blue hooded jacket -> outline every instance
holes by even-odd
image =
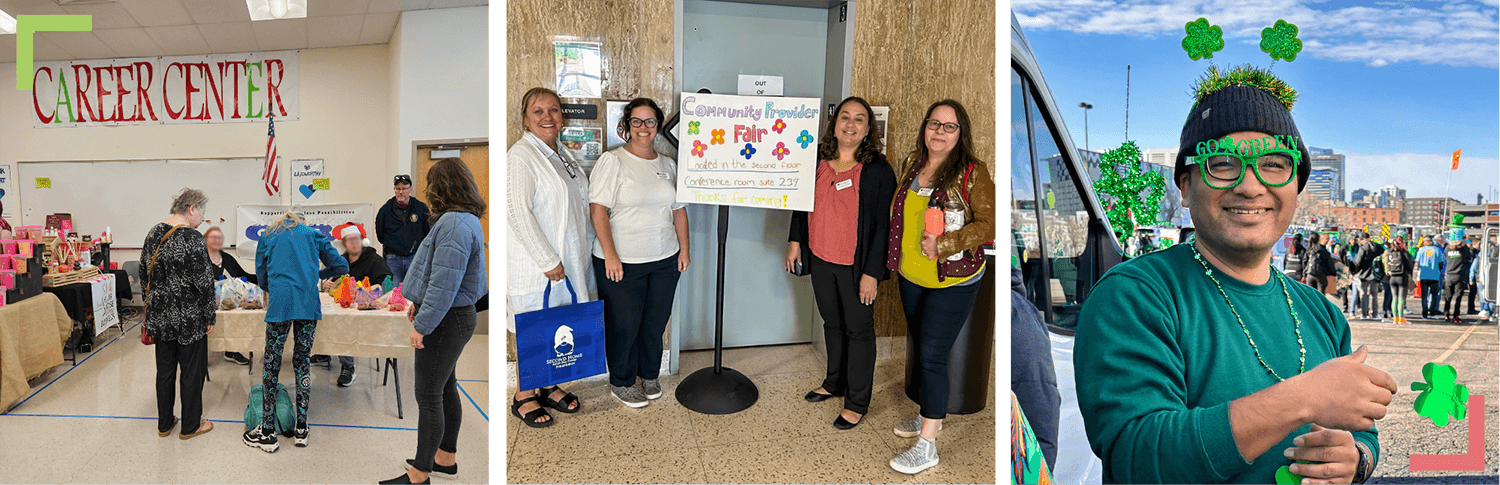
[[[300,224],[290,229],[278,230],[268,229],[259,241],[256,253],[256,270],[259,286],[267,292],[268,300],[265,322],[283,322],[293,320],[322,320],[319,280],[349,273],[349,265],[331,244],[328,237],[304,224]],[[327,268],[318,270],[320,261]]]

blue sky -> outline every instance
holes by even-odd
[[[1500,189],[1500,38],[1496,0],[1477,2],[1418,1],[1398,2],[1318,2],[1273,0],[1229,3],[1198,0],[1169,0],[1150,3],[1108,0],[1018,0],[1011,3],[1076,144],[1085,143],[1082,101],[1095,106],[1088,114],[1089,145],[1095,149],[1114,147],[1125,141],[1125,66],[1130,65],[1129,136],[1143,148],[1176,148],[1180,129],[1191,104],[1190,87],[1209,65],[1209,60],[1192,61],[1181,48],[1184,23],[1202,17],[1224,29],[1225,49],[1215,53],[1212,62],[1220,68],[1248,63],[1260,67],[1272,66],[1272,58],[1259,50],[1260,30],[1283,18],[1299,26],[1303,49],[1294,62],[1275,61],[1274,72],[1300,93],[1293,114],[1306,143],[1348,155],[1346,191],[1394,184],[1409,191],[1410,197],[1443,195],[1451,151],[1463,148],[1461,169],[1453,174],[1451,196],[1471,204],[1476,194]]]

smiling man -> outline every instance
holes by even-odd
[[[1175,178],[1196,229],[1196,241],[1139,257],[1110,269],[1084,307],[1077,330],[1075,362],[1079,403],[1092,449],[1103,460],[1105,482],[1144,483],[1275,482],[1281,466],[1313,483],[1357,483],[1368,479],[1378,458],[1379,446],[1373,420],[1383,418],[1396,386],[1387,374],[1365,364],[1366,350],[1351,352],[1350,328],[1339,310],[1313,288],[1297,283],[1271,267],[1272,249],[1289,226],[1309,174],[1308,153],[1289,111],[1296,93],[1269,73],[1246,67],[1223,73],[1210,69],[1181,133]]]

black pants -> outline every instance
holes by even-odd
[[[423,338],[423,348],[414,350],[415,395],[419,412],[415,468],[431,474],[436,451],[440,449],[455,454],[462,417],[462,399],[457,388],[456,367],[459,357],[475,331],[476,313],[473,305],[451,308],[436,328]]]
[[[202,392],[207,374],[207,340],[205,336],[193,343],[184,345],[160,340],[155,344],[156,370],[156,392],[158,403],[158,432],[167,432],[173,425],[176,387],[180,384],[182,412],[182,422],[181,433],[190,434],[197,431],[202,421]],[[178,376],[179,367],[181,371],[180,380]]]
[[[1468,287],[1468,314],[1474,314],[1478,313],[1475,303],[1477,294],[1479,293],[1479,288],[1476,280],[1470,280]],[[1474,264],[1478,264],[1476,261]]]
[[[606,353],[611,385],[625,387],[634,385],[638,377],[649,380],[659,378],[663,350],[662,337],[670,316],[680,273],[677,268],[678,254],[657,261],[635,264],[623,264],[623,278],[618,283],[607,278],[604,259],[593,257],[593,263],[599,295],[604,302]]]
[[[1322,276],[1309,276],[1304,279],[1305,283],[1314,288],[1320,293],[1324,293],[1326,288],[1326,277]]]
[[[950,388],[948,374],[949,355],[956,338],[973,307],[979,286],[977,281],[971,284],[938,289],[922,287],[900,277],[900,289],[909,333],[918,346],[916,353],[920,372],[915,373],[921,377],[920,416],[930,419],[945,419]]]
[[[1388,278],[1380,283],[1382,290],[1382,296],[1380,308],[1382,310],[1375,313],[1382,313],[1385,315],[1390,315],[1390,312],[1393,295],[1392,286]]]
[[[1468,285],[1467,280],[1461,278],[1449,278],[1444,280],[1444,298],[1443,313],[1450,318],[1458,318],[1462,312],[1462,297]]]
[[[873,327],[874,313],[873,305],[863,304],[859,298],[859,286],[863,275],[853,266],[830,263],[815,256],[809,261],[815,300],[820,314],[824,321],[825,344],[827,349],[827,374],[821,386],[830,393],[845,396],[843,408],[865,415],[871,400],[876,354],[876,335]]]
[[[1428,280],[1424,279],[1419,281],[1420,288],[1422,292],[1421,302],[1423,318],[1427,318],[1431,314],[1441,314],[1438,307],[1440,299],[1440,283],[1436,280]]]

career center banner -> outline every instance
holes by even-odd
[[[372,241],[374,240],[374,213],[371,204],[327,204],[325,205],[303,205],[296,209],[304,218],[307,225],[328,237],[332,241],[337,240],[332,234],[333,227],[353,221],[364,226]],[[240,238],[236,248],[238,257],[245,260],[254,261],[258,242],[269,225],[279,220],[283,214],[293,207],[286,205],[239,205],[236,210],[236,227]]]
[[[813,198],[816,170],[820,99],[816,98],[765,97],[682,93],[677,190],[678,202],[808,211],[813,210]]]
[[[36,62],[33,67],[32,120],[34,128],[126,125],[212,123],[240,123],[262,121],[272,114],[284,121],[298,120],[300,116],[299,92],[300,64],[298,50],[234,54],[46,62]]]

